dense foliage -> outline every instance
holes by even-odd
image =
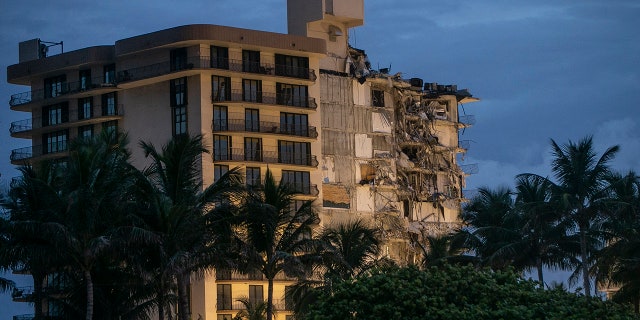
[[[501,271],[478,270],[471,266],[458,266],[447,265],[440,267],[432,267],[422,271],[414,267],[384,269],[336,285],[331,293],[324,293],[303,319],[310,320],[377,319],[439,319],[443,320],[478,319],[637,319],[628,310],[610,302],[604,302],[599,299],[580,296],[560,290],[544,290],[539,288],[535,282],[524,280],[511,270]]]

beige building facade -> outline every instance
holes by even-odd
[[[421,78],[405,79],[386,70],[373,70],[364,51],[349,46],[349,29],[364,24],[364,0],[287,0],[289,35],[213,25],[187,25],[120,40],[113,45],[86,48],[47,57],[42,55],[38,38],[20,43],[20,62],[7,68],[8,82],[30,86],[30,91],[13,95],[10,101],[11,109],[29,114],[28,119],[12,123],[10,130],[12,137],[31,140],[31,147],[12,150],[11,161],[15,164],[52,159],[64,161],[69,141],[105,129],[118,129],[128,133],[132,141],[145,140],[161,146],[174,135],[187,133],[203,135],[212,154],[201,157],[203,188],[232,167],[240,166],[245,170],[247,184],[259,183],[269,167],[277,179],[293,186],[299,200],[314,200],[319,211],[322,226],[358,218],[365,219],[382,230],[386,241],[383,254],[403,264],[414,263],[420,259],[421,240],[425,235],[445,233],[458,226],[466,173],[456,160],[469,146],[459,139],[459,131],[472,123],[472,117],[459,113],[461,104],[476,101],[466,90],[425,82]],[[194,319],[231,319],[242,307],[236,300],[244,296],[253,301],[266,299],[266,284],[260,275],[245,275],[229,271],[219,271],[191,284],[191,303]],[[291,314],[291,303],[284,298],[284,292],[294,281],[282,275],[275,280],[275,319],[287,319]],[[147,165],[142,151],[132,147],[134,164],[139,167]]]

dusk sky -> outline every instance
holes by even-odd
[[[441,84],[457,84],[459,88],[466,88],[482,101],[464,105],[464,113],[476,116],[476,124],[461,133],[460,140],[473,140],[463,164],[478,164],[480,172],[467,178],[467,190],[483,186],[511,185],[516,174],[530,172],[547,175],[550,162],[550,138],[561,144],[593,134],[598,153],[617,143],[622,148],[612,165],[620,171],[640,170],[640,17],[640,1],[632,0],[529,1],[519,0],[480,1],[474,0],[433,1],[429,0],[365,0],[365,24],[350,31],[350,45],[365,50],[374,68],[391,67],[391,75],[400,71],[405,79],[416,77]],[[9,162],[10,150],[31,145],[29,140],[9,138],[10,122],[29,118],[30,114],[10,110],[8,102],[12,94],[29,91],[29,87],[6,84],[6,67],[18,63],[18,42],[35,38],[55,42],[64,41],[65,52],[98,45],[113,45],[117,40],[172,27],[189,24],[214,24],[282,33],[287,33],[286,0],[207,1],[203,0],[167,1],[88,1],[0,0],[0,73],[0,97],[4,103],[0,109],[0,185],[4,187],[17,172]],[[9,304],[10,295],[0,295],[0,319],[8,319],[10,315],[33,312],[24,304]],[[59,53],[60,48],[52,47],[49,54]]]

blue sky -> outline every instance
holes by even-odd
[[[470,151],[465,155],[464,164],[479,164],[479,173],[468,177],[468,190],[486,186],[510,185],[517,173],[531,172],[547,175],[550,161],[549,138],[562,143],[592,134],[599,152],[618,143],[622,148],[613,164],[619,171],[640,170],[640,18],[640,2],[633,0],[530,1],[518,0],[479,1],[475,0],[434,1],[430,0],[365,0],[365,25],[350,32],[351,45],[366,51],[373,66],[391,67],[391,73],[402,72],[405,78],[417,77],[442,84],[457,84],[459,88],[467,88],[482,101],[466,105],[463,111],[476,117],[476,125],[464,131],[460,139],[472,141]],[[116,40],[185,24],[206,23],[286,33],[286,0],[187,0],[179,2],[162,0],[150,1],[85,1],[3,0],[0,15],[0,97],[5,103],[0,109],[0,185],[6,185],[17,173],[8,161],[11,149],[29,146],[28,140],[9,138],[10,122],[29,118],[28,114],[9,110],[8,102],[11,94],[29,91],[27,87],[6,84],[6,66],[18,63],[18,42],[39,37],[46,41],[64,41],[65,52],[96,45],[113,44]],[[10,298],[0,294],[0,319],[15,314],[31,312],[28,308],[16,310],[14,305],[5,308]]]

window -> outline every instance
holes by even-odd
[[[260,138],[248,138],[247,136],[244,140],[245,161],[262,161],[262,142]]]
[[[214,105],[213,108],[213,130],[214,132],[219,131],[227,131],[228,129],[228,110],[226,106],[218,106]]]
[[[186,48],[181,48],[177,49],[171,50],[170,55],[170,70],[172,71],[176,71],[183,70],[187,68],[187,52]]]
[[[113,92],[102,95],[102,116],[112,116],[117,115],[117,103],[116,105],[117,96],[115,92]]]
[[[225,160],[231,160],[231,136],[214,135],[214,144],[213,148],[214,156],[214,161]]]
[[[103,83],[106,84],[115,84],[115,64],[112,64],[104,66],[104,74]]]
[[[217,181],[225,174],[229,171],[229,166],[225,165],[214,165],[214,182]]]
[[[245,131],[254,132],[260,132],[259,111],[258,109],[245,109]]]
[[[117,132],[118,128],[117,121],[115,120],[111,121],[105,122],[102,124],[102,130],[106,132]]]
[[[42,111],[43,115],[42,120],[42,126],[50,126],[60,124],[64,122],[68,122],[68,107],[67,103],[64,103],[55,105],[43,107]]]
[[[94,126],[92,125],[84,125],[86,126],[82,126],[78,127],[78,138],[89,138],[93,136],[94,132]]]
[[[68,130],[60,131],[49,133],[43,135],[43,144],[46,146],[42,149],[44,154],[61,152],[67,150]]]
[[[91,72],[90,68],[85,70],[80,70],[79,75],[79,80],[80,78],[79,85],[79,89],[82,90],[86,90],[90,89],[92,85],[91,82]]]
[[[263,295],[263,286],[261,285],[249,285],[249,301],[251,305],[256,305],[259,303],[264,302]]]
[[[181,78],[170,80],[170,94],[172,111],[173,129],[173,135],[175,136],[187,133],[187,77]]]
[[[171,107],[187,105],[187,77],[182,78],[174,79],[170,81]]]
[[[233,315],[231,314],[217,314],[217,320],[231,320],[233,319]]]
[[[275,68],[276,75],[280,76],[284,76],[300,78],[309,78],[309,61],[307,57],[303,57],[289,56],[277,54],[276,53],[275,58],[276,70]]]
[[[92,118],[93,112],[93,101],[92,97],[86,97],[88,98],[84,98],[78,99],[78,120],[88,119]]]
[[[232,310],[231,284],[218,284],[217,287],[217,309],[220,310]]]
[[[308,121],[308,115],[304,114],[284,113],[280,113],[280,131],[287,134],[301,136],[309,136]]]
[[[259,186],[261,183],[260,167],[246,167],[245,174],[246,172],[246,177],[245,181],[247,186]]]
[[[260,80],[243,79],[243,101],[252,102],[262,102],[262,84]]]
[[[231,101],[231,82],[229,77],[212,76],[212,101]]]
[[[282,176],[281,183],[287,184],[294,192],[305,194],[311,194],[310,176],[310,172],[282,170]]]
[[[225,47],[211,46],[211,67],[213,68],[224,69],[229,69],[228,50],[229,49]]]
[[[176,136],[188,133],[187,132],[187,106],[177,106],[172,108],[173,118],[173,135]]]
[[[372,105],[376,107],[383,107],[385,106],[384,99],[384,91],[378,90],[373,90],[371,91],[372,101]]]
[[[66,93],[67,89],[66,75],[56,76],[57,77],[46,78],[44,81],[44,91],[45,89],[44,96],[46,98],[51,98],[56,97],[65,93]]]
[[[276,87],[277,95],[277,104],[283,105],[304,107],[308,107],[308,90],[307,86],[295,85],[289,84],[277,83]]]
[[[260,72],[260,53],[259,51],[255,51],[243,50],[242,54],[243,58],[243,72],[249,72],[256,73]]]
[[[279,154],[278,155],[279,159],[279,163],[291,164],[304,165],[310,165],[311,152],[310,149],[310,143],[304,142],[278,141]]]

